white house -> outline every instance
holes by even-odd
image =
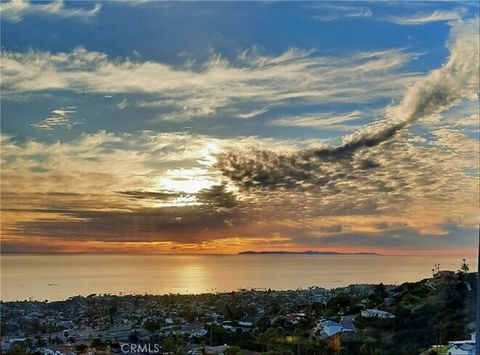
[[[251,327],[253,326],[253,322],[245,320],[241,321],[239,321],[238,324],[243,327]]]
[[[474,355],[476,354],[475,349],[475,334],[477,333],[473,332],[475,333],[471,333],[471,339],[467,340],[455,341],[449,341],[448,344],[448,349],[447,354],[450,355]]]
[[[210,354],[221,355],[225,354],[223,353],[230,347],[226,344],[222,346],[206,346],[205,349],[205,353]]]
[[[330,320],[321,320],[317,325],[317,329],[320,334],[329,337],[341,332],[342,332],[343,328],[341,324],[335,322]]]
[[[361,311],[361,316],[365,318],[376,318],[389,319],[394,318],[396,317],[392,314],[388,312],[376,309],[367,309]]]

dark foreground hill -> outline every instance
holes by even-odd
[[[345,347],[358,350],[370,347],[372,354],[418,354],[420,350],[424,350],[435,344],[447,344],[448,341],[468,339],[475,326],[476,308],[476,292],[477,274],[471,274],[447,272],[439,272],[436,277],[416,282],[403,284],[394,288],[390,296],[384,298],[379,307],[395,315],[395,319],[389,320],[372,320],[359,317],[356,323],[361,330],[351,338],[352,344]],[[370,339],[371,346],[364,345]],[[356,340],[363,344],[359,346],[355,344]]]

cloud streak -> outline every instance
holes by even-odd
[[[73,126],[83,124],[83,121],[77,120],[72,119],[72,116],[76,113],[75,107],[66,109],[62,108],[53,110],[50,117],[48,117],[43,120],[36,123],[29,125],[32,127],[41,130],[45,130],[49,131],[54,130],[57,128],[62,128],[71,129]]]
[[[362,112],[357,110],[349,113],[339,115],[335,115],[331,113],[327,115],[324,114],[320,115],[314,115],[295,117],[281,118],[271,121],[271,124],[276,126],[295,127],[303,127],[301,128],[309,127],[317,129],[325,129],[329,127],[338,127],[353,121],[357,120],[363,116]]]
[[[446,11],[436,10],[430,13],[421,13],[411,16],[400,17],[398,16],[390,16],[386,18],[386,21],[402,25],[423,25],[428,24],[433,22],[444,21],[458,21],[462,20],[463,15],[465,12],[464,10]]]
[[[79,8],[66,7],[63,0],[55,0],[49,3],[43,3],[26,0],[10,0],[12,1],[2,2],[0,6],[0,14],[3,19],[10,22],[19,22],[23,20],[24,16],[31,14],[38,14],[56,16],[67,18],[77,17],[78,18],[88,18],[96,16],[101,9],[101,4],[95,4],[92,9],[87,10]]]
[[[373,16],[373,12],[370,8],[364,7],[357,7],[345,5],[334,4],[328,3],[316,5],[313,8],[319,12],[320,14],[313,16],[313,19],[320,21],[334,21],[339,19],[348,18],[356,19],[363,18],[369,18]]]

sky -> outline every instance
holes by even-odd
[[[1,252],[232,253],[250,250],[373,252],[391,255],[472,255],[478,248],[479,216],[479,8],[477,2],[237,2],[73,1],[33,2],[16,0],[1,2]]]

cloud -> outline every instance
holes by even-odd
[[[10,22],[18,22],[22,21],[25,15],[34,14],[53,15],[66,18],[72,17],[83,18],[87,18],[92,17],[98,14],[101,8],[101,4],[95,4],[93,8],[88,10],[77,8],[66,7],[64,1],[60,0],[55,0],[49,3],[37,2],[26,0],[13,0],[6,2],[2,2],[0,6],[0,14],[3,19]]]
[[[268,187],[281,186],[296,187],[307,181],[316,175],[316,171],[321,170],[326,162],[333,162],[337,164],[338,159],[350,158],[354,153],[363,148],[371,148],[391,139],[401,130],[418,120],[427,116],[439,113],[460,103],[462,99],[477,100],[479,62],[478,58],[479,44],[478,26],[477,21],[468,21],[461,25],[453,27],[449,41],[447,45],[450,51],[450,56],[447,62],[440,68],[429,73],[407,89],[400,104],[387,108],[388,118],[365,126],[348,136],[344,137],[342,144],[335,147],[325,146],[318,149],[303,150],[293,154],[280,154],[273,152],[253,150],[248,155],[242,152],[234,151],[221,155],[218,163],[224,174],[245,187],[264,186]],[[316,179],[314,183],[321,184],[325,183],[323,179]]]
[[[117,107],[121,110],[125,109],[128,105],[127,103],[128,101],[126,98],[124,99],[119,103],[118,102]]]
[[[208,234],[194,236],[191,231],[216,230],[243,223],[240,203],[229,186],[222,182],[218,173],[209,171],[206,167],[213,145],[228,143],[206,136],[195,136],[182,133],[174,134],[157,134],[150,132],[140,132],[136,134],[116,134],[100,131],[95,134],[84,134],[69,143],[56,142],[51,144],[30,140],[23,144],[18,143],[12,138],[2,134],[2,232],[10,236],[19,234],[42,237],[112,241],[116,238],[126,241],[150,240],[154,238],[191,241],[207,239]],[[126,229],[124,223],[129,223]]]
[[[455,123],[459,126],[464,126],[477,127],[477,129],[480,125],[480,117],[478,113],[474,113],[469,116],[459,120]]]
[[[264,55],[254,48],[240,53],[239,57],[229,61],[215,54],[208,60],[191,67],[175,66],[153,61],[135,61],[109,58],[106,54],[78,48],[69,53],[56,53],[29,51],[25,53],[2,51],[2,88],[4,97],[15,99],[22,95],[51,91],[65,90],[81,93],[98,93],[103,95],[134,94],[141,97],[137,102],[129,101],[130,106],[135,105],[156,111],[160,120],[184,121],[198,117],[233,117],[244,119],[257,117],[272,107],[297,107],[301,105],[324,103],[341,103],[346,100],[359,104],[398,97],[402,91],[419,74],[402,72],[403,67],[414,58],[415,54],[394,50],[355,53],[342,58],[316,56],[314,52],[295,49],[290,49],[279,55],[273,56]],[[245,107],[262,107],[251,112],[245,112]]]
[[[344,18],[368,18],[372,17],[373,13],[370,8],[362,7],[358,7],[328,3],[318,4],[312,7],[320,13],[320,14],[313,16],[313,19],[320,21],[333,21]]]
[[[427,145],[405,130],[383,145],[361,150],[348,159],[315,164],[314,168],[298,161],[296,154],[304,148],[312,149],[318,143],[312,140],[292,141],[246,137],[227,139],[181,133],[135,132],[124,134],[101,131],[94,134],[83,134],[69,142],[42,143],[36,140],[18,142],[12,137],[2,135],[2,167],[1,172],[2,204],[2,244],[12,248],[19,247],[29,240],[30,250],[39,250],[45,242],[64,250],[66,241],[84,251],[79,243],[100,243],[105,250],[122,241],[127,249],[131,243],[138,243],[139,251],[154,250],[162,243],[162,248],[177,247],[181,248],[237,251],[273,241],[281,248],[301,248],[310,240],[311,245],[320,245],[325,237],[326,244],[335,246],[335,237],[339,243],[350,235],[359,235],[363,238],[381,238],[386,235],[448,236],[446,225],[453,224],[472,229],[478,224],[476,202],[478,198],[478,181],[467,171],[478,164],[478,142],[452,127],[445,129],[435,129]],[[244,153],[246,161],[265,164],[265,174],[257,168],[255,180],[249,175],[243,180],[226,177],[216,169],[215,156],[219,151]],[[381,245],[399,246],[395,239],[388,238]],[[257,146],[257,156],[252,159],[249,146]],[[285,159],[290,153],[295,159]]]
[[[262,108],[257,110],[245,113],[238,114],[237,117],[243,119],[250,119],[261,115],[269,111],[268,110],[267,108]]]
[[[357,120],[363,116],[362,112],[357,110],[349,113],[344,114],[340,115],[334,115],[333,113],[317,115],[300,116],[276,119],[270,122],[273,125],[279,126],[296,127],[309,127],[317,129],[324,129],[329,127],[342,128],[344,124],[353,121]],[[349,128],[351,126],[346,126]]]
[[[436,10],[430,13],[421,13],[410,16],[401,17],[397,16],[390,16],[386,18],[386,21],[391,22],[402,25],[422,25],[434,22],[443,21],[458,21],[462,20],[465,10],[460,9],[460,10],[447,11],[441,10]]]
[[[56,90],[96,93],[103,98],[128,97],[128,105],[152,110],[159,119],[179,121],[202,117],[225,116],[254,120],[269,112],[268,118],[278,112],[303,112],[297,107],[322,107],[322,103],[350,105],[344,112],[283,116],[266,123],[281,126],[343,130],[380,112],[356,109],[356,104],[391,99],[399,103],[385,108],[385,118],[364,126],[334,147],[319,139],[280,139],[245,136],[226,138],[180,132],[133,131],[128,133],[99,132],[79,134],[70,140],[46,142],[1,134],[2,245],[11,250],[102,250],[171,251],[175,247],[183,250],[236,251],[261,248],[266,243],[280,249],[303,249],[307,246],[337,248],[343,245],[361,248],[411,248],[416,245],[450,249],[457,241],[452,233],[459,230],[471,233],[461,241],[461,247],[471,246],[478,229],[478,139],[472,137],[470,129],[477,119],[478,100],[465,111],[465,100],[477,100],[478,78],[478,25],[468,21],[454,25],[448,44],[450,56],[440,68],[424,75],[406,72],[405,66],[416,56],[400,50],[354,53],[344,58],[322,57],[315,52],[291,49],[277,55],[266,55],[253,48],[230,60],[217,56],[187,68],[154,61],[131,61],[79,48],[69,53],[27,52],[2,52],[2,95],[34,95]],[[77,109],[67,107],[54,110],[48,118],[34,124],[40,129],[69,128]]]
[[[66,109],[62,108],[53,110],[50,117],[48,117],[41,121],[30,125],[32,127],[42,130],[55,130],[55,128],[62,128],[71,129],[73,126],[83,124],[83,121],[79,120],[73,120],[72,116],[76,113],[75,107]]]

